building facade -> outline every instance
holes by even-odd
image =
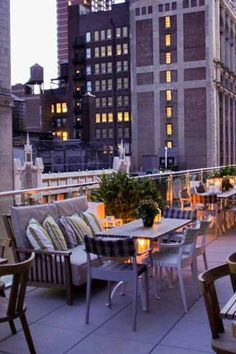
[[[70,117],[73,117],[71,128],[73,132],[73,124],[76,128],[76,137],[102,147],[104,154],[111,154],[116,150],[119,143],[123,139],[127,154],[131,152],[131,120],[130,81],[129,6],[128,2],[111,6],[112,10],[106,12],[102,11],[85,15],[79,13],[77,6],[69,6],[69,82],[70,98],[69,103]]]
[[[236,162],[235,149],[236,145],[235,134],[235,111],[236,103],[235,99],[236,49],[235,33],[236,19],[235,14],[228,0],[184,0],[172,1],[130,0],[131,73],[132,129],[132,152],[135,168],[153,168],[164,162],[166,146],[170,165],[176,165],[179,169],[212,166],[223,164],[231,164]]]
[[[73,5],[81,5],[81,11],[84,13],[92,11],[105,11],[111,9],[112,0],[57,0],[57,38],[58,60],[58,66],[59,68],[61,63],[68,62],[68,6]]]

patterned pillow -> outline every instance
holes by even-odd
[[[27,237],[30,243],[35,250],[54,250],[54,248],[49,235],[48,233],[42,226],[38,221],[32,218],[29,222],[26,232]]]
[[[89,237],[93,237],[93,235],[90,228],[89,228],[85,222],[79,215],[75,213],[72,216],[66,217],[68,221],[76,236],[78,244],[80,244],[84,242],[84,235],[88,235]]]
[[[43,222],[43,226],[47,231],[49,235],[55,250],[59,250],[62,251],[67,250],[67,245],[63,234],[55,220],[54,220],[52,216],[48,215],[47,216]]]
[[[93,234],[93,235],[99,232],[104,230],[100,222],[94,213],[91,212],[87,210],[88,211],[82,212],[81,211],[80,215],[86,223],[90,228]]]
[[[72,228],[69,223],[69,222],[65,216],[61,216],[59,220],[59,223],[63,232],[64,237],[68,248],[71,249],[77,246],[78,244],[76,236]]]

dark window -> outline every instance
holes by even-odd
[[[199,6],[204,6],[205,4],[205,0],[199,0]]]
[[[177,6],[177,4],[178,3],[174,2],[172,4],[172,10],[176,10]]]
[[[159,12],[163,12],[163,4],[159,4],[158,6],[158,10]]]
[[[183,8],[188,8],[189,6],[189,0],[183,0]]]
[[[196,7],[197,5],[197,0],[191,0],[191,7]]]
[[[136,8],[135,11],[136,16],[139,16],[140,14],[140,8]]]
[[[153,10],[152,7],[153,6],[148,6],[148,14],[152,14],[153,11],[151,10]]]
[[[146,13],[146,7],[142,7],[142,15],[145,15]]]
[[[170,4],[168,3],[166,4],[165,5],[165,11],[170,11]]]

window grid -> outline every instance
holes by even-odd
[[[166,99],[167,101],[171,101],[172,99],[172,91],[170,90],[166,90]]]
[[[172,61],[171,52],[166,52],[165,57],[166,64],[171,64]]]
[[[165,28],[170,28],[171,26],[171,20],[170,16],[166,16],[165,19]]]
[[[173,128],[171,123],[167,123],[169,124],[166,124],[166,133],[168,136],[172,135],[173,131]]]
[[[165,37],[165,44],[166,46],[170,46],[171,44],[171,35],[170,34],[166,34]]]
[[[166,83],[170,83],[172,80],[172,74],[170,70],[167,70],[166,73]]]

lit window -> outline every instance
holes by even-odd
[[[108,62],[107,65],[107,73],[112,73],[112,62]]]
[[[106,107],[106,97],[102,97],[102,107]]]
[[[108,113],[108,122],[113,122],[113,113]]]
[[[116,28],[116,37],[119,38],[121,37],[121,28]]]
[[[170,46],[171,44],[171,35],[170,34],[166,34],[165,37],[165,44],[166,46]]]
[[[107,29],[107,39],[111,39],[112,37],[112,33],[111,29]]]
[[[87,75],[91,75],[91,67],[89,64],[86,68],[86,73]]]
[[[56,106],[56,113],[61,113],[61,103],[57,103]]]
[[[96,80],[95,83],[95,91],[100,91],[100,81]]]
[[[101,66],[101,73],[104,74],[106,73],[106,63],[102,63]]]
[[[67,103],[65,102],[63,102],[62,105],[62,112],[65,113],[68,111],[67,107]]]
[[[107,90],[112,90],[113,85],[112,84],[112,79],[108,79],[107,82]]]
[[[171,101],[172,99],[172,91],[170,90],[166,90],[166,99],[167,101]]]
[[[173,148],[173,141],[167,141],[166,143],[166,147],[170,149]]]
[[[96,123],[100,123],[101,121],[101,117],[100,113],[97,113],[96,116]]]
[[[55,108],[54,104],[51,104],[51,113],[55,113]]]
[[[172,116],[172,107],[166,107],[166,114],[167,118],[171,118]]]
[[[94,41],[99,41],[99,31],[95,31],[94,34]]]
[[[101,38],[99,39],[104,40],[105,40],[105,30],[101,30],[101,34],[100,32]]]
[[[86,48],[86,58],[89,59],[91,58],[91,48]]]
[[[107,99],[108,101],[107,105],[110,107],[112,106],[113,102],[113,98],[109,96]]]
[[[165,56],[166,64],[171,64],[171,52],[166,52]]]
[[[101,83],[101,89],[102,91],[106,91],[106,80],[102,80]]]
[[[117,44],[116,47],[116,53],[117,55],[121,55],[122,54],[121,45],[122,44]]]
[[[108,45],[110,46],[107,46],[107,56],[112,56],[112,46]]]
[[[122,62],[121,61],[117,61],[117,70],[115,71],[120,72],[122,71]]]
[[[87,43],[91,41],[91,33],[90,32],[86,32],[86,41]]]
[[[101,57],[105,57],[106,55],[106,48],[107,47],[103,46],[101,48]]]
[[[80,74],[80,69],[76,69],[76,74]]]
[[[172,81],[172,75],[170,70],[167,70],[166,73],[166,82],[169,83]]]
[[[91,92],[92,90],[91,81],[87,81],[87,92]]]
[[[117,78],[117,89],[119,89],[117,90],[122,89],[122,79],[121,78]]]
[[[98,58],[99,56],[99,50],[100,48],[99,47],[95,47],[94,50],[94,54],[95,58]],[[102,57],[102,52],[101,55]],[[102,48],[103,48],[103,47],[102,46]]]
[[[172,128],[172,124],[170,123],[166,125],[166,134],[168,135],[172,135],[172,131],[173,133]]]
[[[100,98],[96,98],[95,102],[96,108],[99,108],[100,106]]]
[[[62,140],[64,141],[68,140],[68,132],[64,131],[62,133]]]
[[[171,26],[171,20],[170,16],[166,16],[165,19],[165,28],[170,28]]]
[[[105,122],[107,122],[107,114],[106,113],[102,113],[102,120],[103,124]]]
[[[117,120],[118,122],[122,122],[123,120],[123,113],[122,112],[118,112],[117,115]]]
[[[99,64],[95,64],[95,74],[99,74],[100,72],[100,65]]]
[[[128,35],[128,27],[123,27],[123,37],[127,37]]]
[[[129,112],[124,112],[124,121],[129,121],[130,119]]]
[[[123,54],[128,54],[128,45],[129,44],[125,43],[123,45]]]

